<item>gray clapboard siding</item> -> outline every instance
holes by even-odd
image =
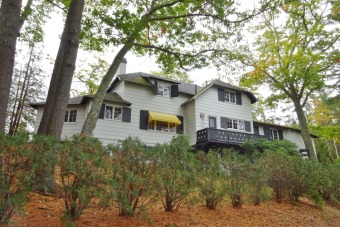
[[[196,114],[196,130],[199,130],[208,127],[208,116],[216,117],[217,122],[217,129],[221,129],[220,117],[225,117],[247,121],[249,121],[251,125],[251,133],[253,133],[252,120],[252,109],[251,102],[248,96],[242,93],[242,105],[238,105],[234,103],[230,103],[218,101],[218,92],[216,87],[212,87],[205,92],[205,93],[200,96],[196,98],[195,102]],[[200,113],[204,113],[205,115],[204,124],[200,117]]]
[[[139,130],[140,110],[144,110],[153,111],[177,115],[184,117],[184,122],[186,125],[186,118],[184,110],[180,105],[187,100],[190,96],[181,94],[179,97],[172,97],[174,98],[155,96],[153,89],[154,88],[132,83],[125,83],[123,96],[121,97],[125,100],[132,103],[131,107],[131,122],[125,122],[102,119],[104,120],[99,119],[94,132],[94,136],[102,140],[104,144],[114,144],[130,136],[134,137],[138,137],[148,146],[153,146],[158,143],[162,143],[169,142],[173,136],[177,135],[176,132],[163,132],[151,130]],[[184,124],[184,130],[186,130],[186,126]]]
[[[193,100],[185,105],[185,116],[184,114],[185,120],[184,124],[185,128],[185,131],[184,129],[185,135],[189,136],[188,137],[190,142],[190,145],[195,145],[196,141],[196,121],[195,123],[197,113],[195,110],[195,100]]]
[[[117,85],[115,87],[111,92],[112,94],[112,92],[116,92],[118,94],[122,97],[124,96],[125,82],[126,81],[119,81]]]

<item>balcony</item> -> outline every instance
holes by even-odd
[[[209,128],[205,128],[196,132],[196,149],[203,149],[211,147],[209,146],[216,147],[227,147],[228,145],[232,146],[235,145],[239,145],[246,141],[246,140],[260,138],[266,138],[265,136],[239,132],[225,130]]]

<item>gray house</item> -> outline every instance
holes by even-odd
[[[127,74],[122,69],[114,82],[110,86],[104,99],[94,133],[104,144],[118,144],[128,136],[139,137],[146,145],[151,147],[158,143],[169,142],[175,134],[183,133],[189,137],[191,145],[199,149],[207,149],[213,147],[221,147],[236,146],[251,138],[264,137],[270,139],[286,139],[295,143],[299,149],[306,149],[299,130],[284,126],[260,122],[252,120],[252,104],[258,100],[251,92],[218,80],[214,81],[203,87],[193,84],[180,82],[140,72]],[[86,95],[80,97],[70,98],[67,109],[61,138],[69,137],[80,132],[93,100],[93,95]],[[30,105],[37,110],[35,131],[38,127],[44,110],[44,103],[34,103]],[[124,61],[121,69],[126,67]]]

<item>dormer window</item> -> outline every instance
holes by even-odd
[[[170,85],[158,84],[157,85],[157,89],[156,93],[158,96],[169,97],[170,97]]]

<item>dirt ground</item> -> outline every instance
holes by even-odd
[[[326,204],[322,210],[315,207],[312,203],[303,198],[300,203],[293,205],[287,202],[279,204],[273,201],[264,203],[258,206],[250,204],[244,204],[242,208],[236,209],[227,203],[219,207],[215,210],[209,210],[202,206],[188,207],[183,207],[178,211],[173,213],[165,212],[161,206],[157,206],[150,208],[148,212],[131,217],[122,217],[118,216],[118,209],[114,208],[104,209],[98,208],[95,204],[85,210],[83,214],[79,220],[75,222],[75,226],[159,226],[166,226],[170,227],[185,226],[282,226],[315,226],[319,227],[326,226],[340,226],[340,204]],[[25,216],[21,217],[17,215],[13,217],[11,226],[32,226],[36,227],[43,226],[66,226],[60,219],[63,212],[62,200],[52,197],[33,194],[30,197],[30,201],[25,208]]]

